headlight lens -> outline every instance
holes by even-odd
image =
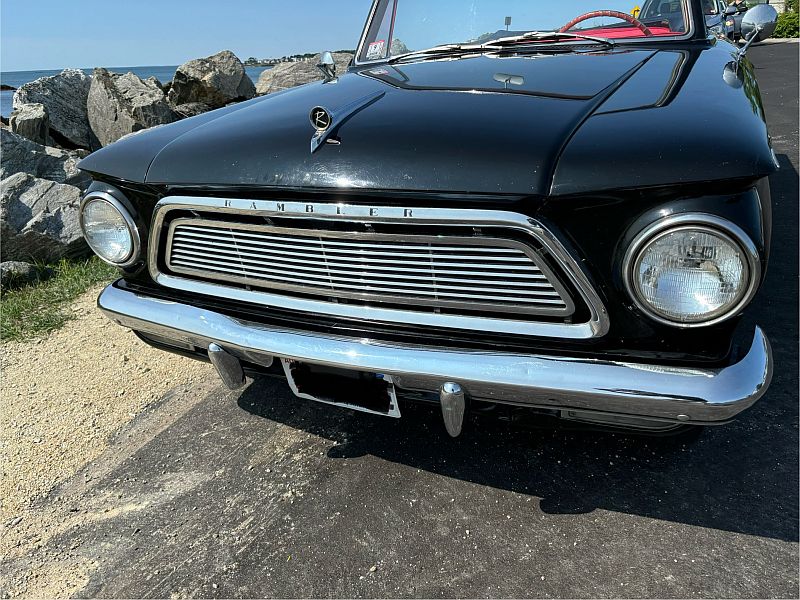
[[[102,259],[112,264],[119,266],[127,264],[135,258],[134,254],[137,250],[135,226],[130,216],[122,205],[110,198],[98,197],[90,197],[83,204],[81,215],[81,224],[84,235],[91,249]]]
[[[740,306],[751,289],[752,275],[747,256],[741,246],[729,236],[711,228],[700,226],[683,226],[663,232],[655,236],[642,246],[632,264],[630,276],[637,302],[656,319],[679,325],[703,324],[732,315]]]

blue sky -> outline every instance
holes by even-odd
[[[2,0],[0,7],[0,67],[5,71],[94,67],[101,66],[177,65],[191,59],[212,54],[223,49],[230,49],[244,60],[249,56],[266,57],[298,53],[355,48],[372,0],[23,0]]]

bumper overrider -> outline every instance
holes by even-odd
[[[174,342],[176,346],[205,349],[228,386],[235,388],[241,373],[240,361],[269,367],[276,360],[322,367],[379,374],[401,390],[440,393],[443,405],[461,397],[463,411],[463,398],[511,405],[562,411],[567,418],[610,424],[657,428],[685,424],[710,425],[727,422],[756,402],[766,392],[772,377],[771,347],[763,331],[756,327],[749,350],[739,362],[720,368],[675,367],[608,360],[453,349],[430,348],[341,337],[264,326],[186,304],[148,297],[111,285],[98,298],[99,309],[112,321],[142,334]]]

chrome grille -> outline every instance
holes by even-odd
[[[180,275],[290,293],[307,294],[342,300],[349,299],[416,306],[433,310],[507,312],[566,317],[574,313],[574,306],[568,294],[533,248],[515,240],[496,237],[441,235],[412,235],[309,230],[188,218],[181,218],[170,223],[167,245],[166,265],[169,271]]]

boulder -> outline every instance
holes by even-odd
[[[409,53],[410,51],[406,44],[402,40],[395,38],[392,42],[390,49],[390,56],[396,56]]]
[[[13,132],[37,143],[44,145],[49,144],[49,135],[50,123],[48,114],[43,104],[21,104],[15,108],[10,117],[10,127]]]
[[[108,145],[133,132],[176,121],[178,117],[170,107],[158,81],[153,78],[143,80],[132,73],[121,75],[99,68],[94,70],[87,102],[88,119],[93,134],[102,146]]]
[[[317,67],[321,59],[321,55],[316,55],[312,60],[292,63],[282,63],[271,69],[263,71],[256,86],[257,94],[263,95],[306,84],[323,79],[323,75]],[[345,72],[354,56],[349,53],[333,53],[337,74],[341,74]]]
[[[88,254],[88,249],[79,225],[79,209],[82,192],[76,187],[37,178],[25,173],[19,173],[0,181],[0,254],[7,260],[53,262],[65,257],[75,257]]]
[[[235,101],[247,100],[255,96],[255,86],[247,75],[243,63],[231,52],[226,50],[209,57],[190,61],[178,67],[170,88],[168,98],[173,106],[190,103],[203,103],[213,108],[218,108]]]
[[[179,114],[183,118],[187,118],[199,115],[212,110],[207,104],[194,102],[196,103],[188,103],[179,105],[174,107],[174,111]]]
[[[0,264],[0,290],[4,291],[8,289],[22,287],[28,284],[34,283],[39,280],[39,271],[30,263],[19,261],[5,261]]]
[[[144,80],[147,83],[154,85],[163,91],[164,91],[164,86],[157,77],[153,76],[151,76]]]
[[[81,70],[68,69],[57,75],[41,78],[23,85],[14,93],[13,106],[15,110],[25,104],[43,104],[50,119],[50,137],[63,147],[92,149],[94,145],[90,131],[86,106],[91,80]]]
[[[61,149],[40,145],[5,128],[0,128],[0,153],[2,153],[2,162],[0,162],[0,179],[4,179],[17,173],[25,173],[59,183],[65,183],[84,189],[90,184],[90,177],[78,169],[77,165],[83,153],[82,151],[66,151]]]

